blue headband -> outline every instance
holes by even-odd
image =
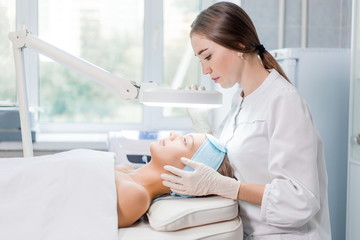
[[[225,146],[218,140],[214,137],[212,135],[206,134],[206,138],[205,142],[204,142],[193,156],[191,159],[192,160],[197,162],[202,163],[214,169],[214,170],[218,170],[223,161],[224,158],[227,151]],[[185,165],[184,170],[190,171],[193,171],[192,167],[186,166]]]
[[[191,160],[202,163],[214,169],[214,170],[218,170],[224,159],[225,155],[227,151],[226,147],[218,140],[214,137],[212,135],[206,134],[206,138],[205,142],[204,142],[193,156]],[[176,196],[182,197],[189,198],[195,197],[196,196],[180,194],[175,193],[171,193],[171,195]],[[189,171],[193,171],[194,169],[188,166],[185,166],[183,170]]]

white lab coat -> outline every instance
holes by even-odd
[[[237,179],[242,182],[265,185],[265,189],[261,207],[240,200],[240,214],[244,227],[244,239],[259,240],[291,239],[324,240],[331,239],[328,208],[327,191],[327,176],[323,152],[322,142],[312,121],[311,115],[306,104],[299,94],[294,86],[289,83],[275,70],[271,70],[269,76],[255,91],[244,98],[240,97],[240,89],[234,96],[232,107],[227,117],[223,123],[220,140],[227,143],[229,160],[234,168]]]

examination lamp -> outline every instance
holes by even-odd
[[[222,105],[222,94],[216,91],[198,91],[184,90],[166,89],[158,88],[156,82],[143,82],[140,86],[130,81],[118,77],[99,67],[80,58],[74,56],[42,40],[31,34],[28,29],[23,29],[9,33],[9,38],[12,43],[14,54],[16,77],[16,83],[19,106],[23,152],[24,157],[29,157],[33,156],[33,152],[31,135],[28,98],[27,91],[23,50],[28,47],[54,60],[78,71],[99,82],[117,93],[122,98],[127,100],[138,99],[142,104],[153,106],[188,107],[218,107]]]

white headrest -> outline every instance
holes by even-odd
[[[230,220],[236,218],[238,215],[238,205],[237,201],[218,196],[206,196],[208,197],[185,198],[175,197],[160,199],[152,203],[147,213],[150,226],[154,229],[160,231],[173,231],[190,227],[224,221]]]

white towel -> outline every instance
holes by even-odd
[[[0,158],[0,239],[13,240],[96,240],[102,239],[111,240],[117,240],[117,201],[114,171],[114,157],[112,153],[91,150],[79,149],[52,155],[27,158]]]

